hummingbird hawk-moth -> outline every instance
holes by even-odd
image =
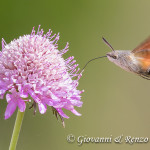
[[[134,49],[132,51],[130,50],[114,50],[112,46],[107,41],[105,38],[102,38],[105,43],[113,50],[105,55],[107,56],[103,56],[92,59],[89,61],[87,63],[84,67],[83,70],[87,65],[88,63],[96,59],[103,58],[103,57],[107,57],[110,61],[114,63],[118,66],[127,71],[132,72],[146,79],[150,80],[150,37],[149,37],[142,43]]]

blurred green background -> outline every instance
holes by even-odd
[[[121,144],[116,144],[113,142],[110,144],[98,144],[86,143],[79,147],[76,142],[72,143],[68,143],[66,139],[68,134],[73,134],[77,137],[86,135],[90,137],[108,137],[112,135],[113,138],[120,135],[136,137],[150,137],[150,94],[150,81],[141,78],[133,74],[126,72],[113,64],[105,58],[103,59],[97,60],[88,65],[80,81],[79,88],[80,90],[84,89],[86,91],[82,94],[83,108],[76,108],[82,115],[81,117],[77,117],[68,111],[64,111],[70,116],[70,119],[65,119],[66,128],[63,128],[60,122],[52,115],[51,108],[43,115],[38,112],[35,117],[32,110],[26,109],[25,115],[17,149],[18,150],[38,150],[77,149],[88,150],[92,149],[97,150],[121,150],[142,150],[140,149],[149,150],[150,148],[150,143],[144,144],[136,144],[131,145],[123,143]],[[0,6],[0,39],[4,38],[7,43],[14,39],[25,34],[30,34],[33,26],[37,28],[40,23],[45,32],[50,28],[56,33],[60,32],[59,49],[61,49],[65,46],[66,42],[70,43],[69,52],[63,56],[65,57],[74,56],[81,69],[89,59],[104,55],[111,50],[102,42],[101,37],[103,36],[112,44],[115,49],[133,49],[148,36],[150,35],[150,1],[148,0],[93,0],[35,0],[20,0],[6,1],[2,0]],[[10,140],[14,124],[16,113],[9,120],[4,120],[4,114],[6,106],[6,101],[1,101],[0,106],[0,150],[7,150],[9,145]]]

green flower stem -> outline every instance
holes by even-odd
[[[25,112],[20,112],[18,108],[18,111],[15,123],[12,136],[9,148],[9,150],[15,150],[16,148],[17,143],[20,131],[23,119],[24,115]]]

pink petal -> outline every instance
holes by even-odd
[[[39,105],[38,103],[39,110],[41,114],[44,114],[46,112],[47,108],[48,107],[44,104],[40,103]]]
[[[10,116],[11,118],[11,116],[14,112],[16,110],[17,104],[12,100],[8,103],[5,113],[5,119],[8,119]]]
[[[12,94],[7,94],[6,97],[7,102],[10,103],[8,102],[12,100],[11,95]]]
[[[26,104],[25,103],[22,99],[18,99],[18,101],[17,101],[20,112],[24,112],[26,108]]]
[[[54,106],[53,105],[52,101],[48,100],[45,100],[45,103],[50,106]]]
[[[20,91],[19,96],[23,98],[27,98],[28,97],[28,93],[25,93],[21,92]]]
[[[80,116],[82,115],[75,110],[73,105],[66,105],[64,108],[71,111],[73,113],[78,116]]]
[[[71,104],[78,107],[81,107],[83,103],[82,101],[74,100],[70,100]]]
[[[29,90],[29,93],[30,95],[35,101],[36,102],[39,104],[41,104],[41,100],[37,97],[39,96],[35,96],[37,95],[31,90]]]
[[[28,89],[30,89],[29,85],[21,86],[23,85],[18,84],[19,96],[23,98],[27,98],[28,96]]]
[[[7,89],[0,89],[0,95],[1,95],[5,93]]]
[[[61,116],[65,118],[70,118],[61,110],[63,109],[56,108],[56,109]]]
[[[79,114],[75,109],[70,110],[71,112],[78,116],[81,116],[80,112]]]

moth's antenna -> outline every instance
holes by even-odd
[[[108,57],[106,56],[102,56],[100,57],[94,58],[88,61],[85,65],[81,71],[82,72],[89,63],[94,60],[101,58]]]
[[[102,38],[106,45],[107,45],[113,50],[111,51],[115,51],[113,47],[112,47],[110,43],[108,43],[108,42],[103,36]]]

